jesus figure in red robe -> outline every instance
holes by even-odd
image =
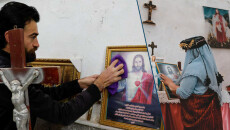
[[[218,9],[216,9],[216,11],[215,16],[214,14],[212,20],[213,26],[213,30],[214,36],[215,36],[217,41],[222,44],[220,45],[223,46],[223,44],[225,44],[225,42],[227,42],[226,32],[228,27],[227,26],[227,22],[224,17],[220,14]]]
[[[119,85],[119,87],[122,86],[125,86],[125,91],[123,97],[122,95],[122,100],[124,101],[136,103],[147,104],[151,104],[153,89],[154,82],[153,77],[152,75],[146,72],[145,68],[144,59],[142,55],[138,54],[133,58],[132,72],[129,72],[128,77],[126,80],[125,85]],[[123,89],[122,91],[124,91]]]

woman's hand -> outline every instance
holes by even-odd
[[[167,86],[169,86],[169,84],[173,84],[173,81],[165,75],[164,74],[160,74],[161,81]]]
[[[164,74],[160,74],[161,81],[167,86],[168,86],[170,90],[171,90],[174,95],[176,95],[176,91],[179,86],[178,86],[169,78],[165,75]]]

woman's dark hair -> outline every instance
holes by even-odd
[[[25,4],[17,2],[9,2],[2,7],[0,11],[0,49],[6,48],[5,47],[7,43],[4,36],[6,31],[13,29],[16,24],[17,28],[24,28],[27,22],[29,22],[32,20],[36,21],[34,22],[39,22],[40,18],[38,11],[33,7],[32,6],[28,6]]]

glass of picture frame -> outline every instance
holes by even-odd
[[[181,75],[181,73],[177,65],[175,64],[166,63],[160,62],[155,62],[157,70],[157,73],[161,73],[165,75],[171,79],[172,79],[175,84],[176,82]],[[168,99],[177,99],[177,96],[173,95],[171,91],[168,86],[166,86],[162,81],[162,84],[165,90],[168,97]]]
[[[104,90],[102,94],[102,99],[100,121],[101,124],[124,129],[130,129],[134,130],[141,129],[149,129],[153,130],[158,129],[164,129],[161,113],[161,110],[156,90],[149,60],[147,49],[145,45],[137,45],[133,46],[108,46],[106,52],[105,67],[108,67],[112,58],[117,55],[122,56],[125,61],[127,65],[128,73],[128,78],[122,80],[118,82],[118,86],[117,92],[113,95],[109,94],[107,89]],[[137,68],[134,67],[135,62],[139,60],[141,63],[141,68],[138,68],[143,72],[140,74],[136,74]]]

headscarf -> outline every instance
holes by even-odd
[[[190,76],[194,76],[198,78],[198,80],[200,80],[204,86],[206,86],[216,92],[218,95],[220,102],[222,102],[221,95],[221,91],[222,87],[221,83],[223,80],[222,76],[219,73],[217,69],[216,64],[214,59],[213,54],[210,47],[202,36],[197,36],[199,37],[194,37],[184,40],[180,43],[181,48],[187,50],[185,60],[183,71],[181,76],[179,80],[178,79],[178,84],[180,83],[183,78]]]

